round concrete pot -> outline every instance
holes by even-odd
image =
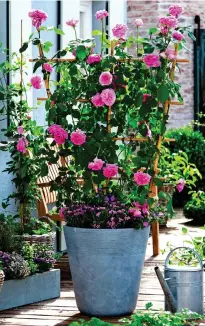
[[[76,228],[64,226],[64,230],[72,277],[77,304],[79,310],[84,314],[94,316],[120,316],[132,313],[136,306],[140,284],[141,276],[150,229],[149,227],[142,230],[131,229],[92,229]]]

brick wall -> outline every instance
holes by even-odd
[[[194,21],[195,15],[199,15],[201,19],[201,28],[205,28],[205,0],[200,0],[191,1],[181,0],[174,1],[166,0],[140,1],[131,1],[127,0],[127,22],[130,35],[134,35],[135,31],[134,22],[136,18],[142,18],[144,22],[144,28],[140,29],[143,36],[150,27],[154,27],[157,25],[159,17],[163,17],[167,14],[169,6],[175,3],[180,4],[183,8],[184,13],[183,14],[179,21],[181,25],[190,25],[195,26]],[[194,106],[194,77],[193,54],[193,42],[189,39],[187,46],[191,52],[184,51],[180,53],[179,57],[186,57],[191,61],[187,64],[184,63],[180,65],[182,71],[181,75],[176,74],[176,78],[182,86],[182,90],[181,92],[184,99],[184,106],[172,106],[170,112],[170,117],[168,125],[169,128],[183,126],[189,124],[193,120]],[[134,49],[129,50],[134,54]]]

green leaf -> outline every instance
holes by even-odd
[[[186,227],[182,227],[182,232],[183,234],[187,234],[188,233],[188,229]]]
[[[189,31],[188,34],[189,37],[194,41],[196,41],[196,38],[193,33]]]
[[[40,61],[35,62],[35,64],[33,68],[33,73],[35,73],[38,68],[42,66],[42,61],[38,60]]]
[[[158,98],[160,102],[164,103],[168,100],[169,96],[169,90],[167,86],[165,85],[161,85],[158,90]]]
[[[48,165],[45,163],[43,163],[41,167],[41,176],[43,177],[48,175]]]
[[[165,192],[161,191],[158,193],[159,200],[160,199],[167,200],[167,194]]]
[[[40,39],[36,38],[32,41],[33,45],[37,45],[40,44]]]
[[[92,36],[98,36],[102,35],[102,32],[99,30],[93,30],[92,32]]]
[[[50,48],[54,45],[50,42],[48,41],[44,43],[43,45],[43,49],[47,54],[50,50]]]
[[[65,34],[62,30],[55,27],[54,28],[54,32],[55,30],[56,34],[61,35],[65,35]]]
[[[26,51],[26,50],[28,47],[28,42],[25,42],[25,44],[24,42],[22,46],[19,50],[20,54],[21,53],[25,51]]]
[[[154,178],[154,184],[158,187],[162,187],[163,185],[163,181],[159,178]]]
[[[156,28],[150,28],[149,31],[149,35],[150,35],[154,34],[158,32],[158,29]]]
[[[76,55],[78,59],[83,60],[87,57],[86,47],[83,45],[79,45],[76,50]]]

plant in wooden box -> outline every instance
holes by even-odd
[[[101,37],[101,54],[94,54],[94,40],[79,40],[76,33],[77,20],[68,20],[67,25],[74,29],[76,39],[70,42],[66,48],[58,52],[51,60],[44,55],[45,44],[41,40],[41,30],[51,30],[41,25],[42,20],[38,10],[31,12],[32,24],[37,27],[37,36],[30,40],[39,47],[39,58],[34,60],[34,72],[41,66],[47,92],[46,107],[49,127],[46,133],[54,138],[51,146],[59,146],[58,153],[51,150],[47,151],[47,159],[58,162],[60,157],[64,157],[64,165],[59,168],[59,174],[51,188],[58,192],[58,205],[61,216],[65,218],[67,225],[64,229],[68,250],[78,309],[87,315],[119,315],[131,313],[135,309],[151,221],[149,208],[156,204],[158,197],[168,199],[167,209],[172,213],[169,196],[162,192],[157,195],[156,186],[158,182],[157,169],[160,147],[164,137],[171,99],[176,95],[181,102],[180,86],[173,81],[175,65],[186,59],[177,59],[177,54],[184,44],[184,33],[189,28],[179,27],[177,17],[182,9],[178,5],[175,10],[169,9],[169,15],[160,19],[159,28],[151,28],[147,38],[140,38],[138,19],[136,25],[137,36],[126,38],[127,26],[118,23],[112,30],[114,39],[110,40],[103,26],[108,13],[105,9],[96,13],[96,18],[102,22],[102,31],[94,31],[92,35]],[[54,67],[61,77],[56,88],[52,94],[49,87],[50,73]],[[125,51],[131,46],[137,47],[137,58],[132,57]],[[32,79],[34,88],[41,87],[42,78],[35,75]],[[72,58],[61,59],[69,52],[74,53]],[[110,54],[104,55],[106,47],[110,50]],[[54,28],[57,33],[64,33]],[[189,35],[194,38],[190,31]]]

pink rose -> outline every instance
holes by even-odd
[[[44,12],[40,10],[34,9],[28,13],[28,15],[32,20],[32,25],[38,29],[41,25],[44,20],[45,22],[48,17],[48,15]]]
[[[53,135],[54,135],[57,130],[63,127],[59,126],[61,125],[54,124],[52,125],[48,128],[48,132]]]
[[[82,130],[78,129],[76,131],[72,132],[70,138],[73,144],[77,145],[81,145],[85,143],[86,139],[86,135],[85,134]]]
[[[97,11],[95,15],[96,19],[101,20],[104,18],[105,18],[110,14],[105,10],[100,10],[98,11]]]
[[[43,80],[42,82],[42,79],[40,75],[36,75],[32,77],[31,77],[30,81],[32,85],[35,89],[41,89],[43,85],[42,84]]]
[[[160,18],[159,22],[161,24],[159,25],[166,26],[169,28],[173,28],[177,27],[178,22],[176,18],[172,16],[169,16],[167,17]]]
[[[140,27],[144,26],[143,25],[143,20],[139,18],[135,20],[135,23],[134,23],[137,28]]]
[[[106,165],[103,169],[103,174],[105,177],[110,179],[111,178],[115,177],[118,173],[118,166],[115,164],[106,164]]]
[[[104,102],[102,100],[100,93],[98,93],[92,97],[91,100],[92,104],[96,107],[100,107],[104,106]]]
[[[167,59],[171,60],[171,61],[176,59],[176,57],[175,50],[171,49],[166,49],[166,51],[161,53],[160,52],[160,56],[164,58],[165,59]]]
[[[146,55],[143,59],[144,64],[145,63],[148,68],[153,67],[159,67],[161,64],[159,55],[151,54]]]
[[[44,63],[43,66],[43,70],[45,70],[47,72],[52,73],[53,69],[53,67],[48,63]]]
[[[76,27],[78,22],[79,22],[79,20],[71,19],[66,22],[67,25],[72,27]]]
[[[88,56],[87,61],[88,64],[93,64],[101,62],[101,56],[98,54],[92,54]]]
[[[97,158],[96,157],[92,163],[91,161],[88,165],[88,168],[94,171],[98,171],[101,170],[105,162],[102,160]]]
[[[101,93],[101,98],[104,104],[108,105],[106,106],[111,106],[115,103],[116,99],[116,95],[113,89],[104,89]]]
[[[151,96],[151,94],[149,94],[145,93],[144,95],[143,93],[143,102],[146,102]]]
[[[138,209],[134,209],[133,216],[136,217],[142,217],[142,214],[140,210]]]
[[[149,209],[149,207],[147,202],[145,202],[142,206],[141,204],[141,209],[144,215],[148,215],[149,213],[148,207]]]
[[[183,38],[183,34],[179,33],[181,32],[175,31],[172,33],[172,36],[175,40],[182,41],[184,37]]]
[[[24,130],[22,126],[18,126],[17,129],[18,134],[24,134]]]
[[[177,183],[176,187],[178,191],[178,192],[182,192],[182,191],[184,188],[185,184],[185,180],[183,179],[179,179]]]
[[[124,38],[128,30],[128,27],[126,25],[122,24],[118,24],[112,29],[113,35],[114,36],[118,38]]]
[[[150,180],[151,180],[151,176],[149,174],[142,172],[138,172],[134,174],[134,180],[137,184],[137,185],[141,186],[145,186],[145,185],[149,184]]]
[[[57,144],[60,145],[64,144],[66,139],[68,139],[68,132],[62,128],[58,128],[58,130],[57,128],[54,134],[54,139]]]
[[[160,27],[160,31],[163,35],[167,35],[169,31],[169,28],[166,26],[162,26]]]
[[[169,8],[169,14],[177,18],[178,18],[178,17],[182,12],[183,10],[181,6],[177,5],[171,5]]]
[[[59,212],[59,214],[60,218],[64,219],[64,213],[66,210],[66,208],[64,207],[62,207]]]
[[[149,222],[145,222],[147,221],[143,222],[143,226],[146,227],[150,226],[149,225]]]
[[[99,78],[99,82],[102,86],[106,86],[111,84],[112,82],[113,77],[111,73],[107,71],[106,72],[102,72]]]
[[[28,140],[24,137],[23,137],[19,138],[19,139],[16,147],[17,151],[21,152],[25,154],[26,152],[26,147],[28,144]]]

